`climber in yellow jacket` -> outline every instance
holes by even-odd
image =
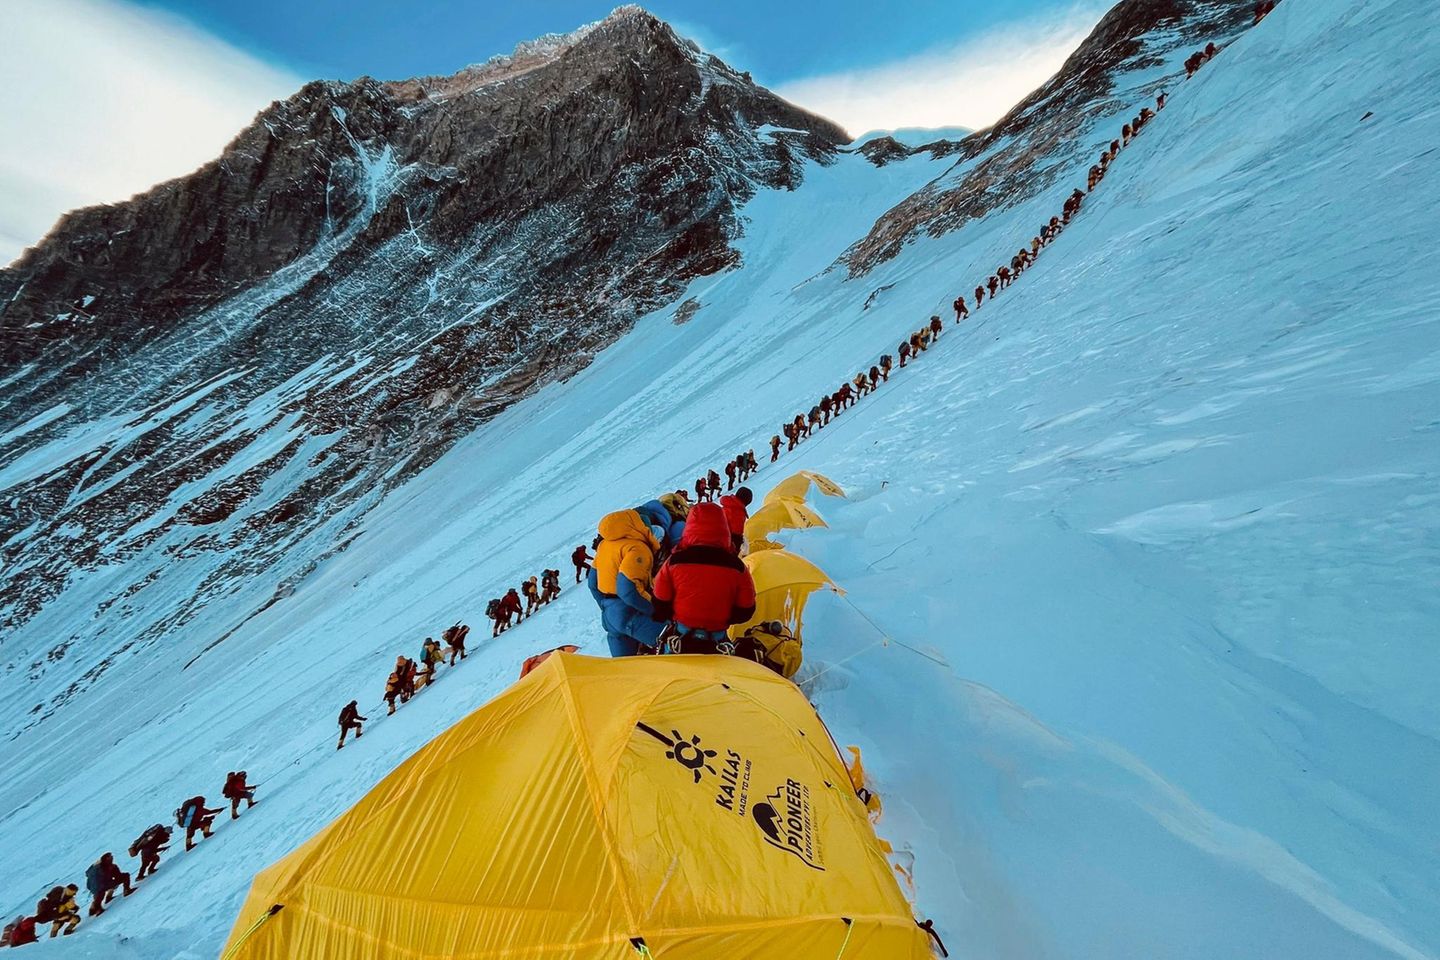
[[[613,656],[628,656],[650,651],[656,646],[662,626],[652,618],[653,608],[652,585],[660,546],[666,535],[665,529],[649,525],[636,509],[628,509],[609,514],[600,521],[598,531],[602,539],[597,548],[587,583],[601,610],[603,624]]]

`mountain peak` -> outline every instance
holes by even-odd
[[[797,187],[808,161],[827,162],[848,138],[834,125],[793,106],[694,46],[640,7],[622,7],[597,24],[522,44],[511,53],[445,77],[312,83],[267,109],[210,164],[124,202],[74,212],[0,277],[0,367],[35,371],[7,389],[6,431],[20,410],[80,409],[85,415],[140,401],[163,405],[173,383],[219,383],[209,401],[241,409],[268,390],[283,388],[310,435],[345,452],[307,465],[304,484],[263,509],[257,497],[286,458],[248,466],[241,478],[213,472],[240,446],[269,430],[212,419],[169,423],[148,435],[156,455],[131,472],[95,450],[25,484],[16,529],[37,522],[26,556],[57,558],[67,548],[60,506],[75,503],[74,521],[108,542],[125,542],[138,517],[153,519],[133,543],[237,520],[224,581],[287,549],[281,528],[297,539],[314,535],[376,487],[400,484],[473,428],[540,385],[576,373],[643,314],[677,298],[690,280],[737,266],[741,207],[760,190]],[[34,614],[65,583],[38,561],[0,577],[0,593],[26,601],[0,611],[6,629]],[[26,433],[25,450],[54,441],[64,422]],[[191,479],[198,494],[179,511],[166,507]],[[109,480],[103,495],[72,499],[77,485]],[[305,372],[351,357],[320,380]],[[370,483],[353,483],[360,470],[374,471]],[[128,371],[146,371],[138,387]]]
[[[492,84],[510,80],[554,62],[582,43],[617,49],[642,45],[649,47],[659,40],[677,48],[694,46],[678,36],[669,25],[638,5],[627,4],[618,7],[606,17],[564,33],[550,33],[518,43],[510,53],[498,54],[448,75],[431,75],[386,82],[385,87],[390,94],[403,99],[455,96]]]

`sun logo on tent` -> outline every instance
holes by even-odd
[[[707,771],[712,775],[718,775],[717,770],[708,761],[717,756],[717,751],[703,748],[699,735],[693,735],[687,740],[680,731],[672,729],[671,736],[667,736],[643,723],[636,723],[638,728],[666,745],[669,749],[665,753],[666,759],[671,759],[692,772],[696,784],[702,780],[702,769]]]
[[[693,736],[687,742],[680,733],[672,730],[675,740],[673,749],[666,752],[666,757],[674,760],[692,771],[695,782],[699,783],[702,777],[701,772],[702,767],[714,776],[718,773],[708,762],[709,759],[718,755],[716,751],[701,748],[699,736]]]

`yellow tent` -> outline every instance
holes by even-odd
[[[812,482],[822,493],[829,496],[845,497],[844,491],[838,484],[821,474],[811,471],[802,470],[775,485],[764,499],[767,504],[779,499],[806,500]]]
[[[743,559],[755,584],[757,601],[755,616],[748,622],[731,628],[731,636],[738,638],[752,625],[766,621],[777,620],[785,624],[797,639],[801,639],[801,618],[808,598],[815,590],[827,587],[841,593],[840,589],[824,571],[806,558],[780,548],[752,552]]]
[[[434,958],[493,960],[734,960],[741,957],[804,960],[920,960],[931,957],[926,933],[917,927],[831,739],[813,708],[793,684],[755,663],[732,657],[691,656],[603,659],[558,653],[494,700],[434,739],[299,849],[256,876],[223,955],[227,960],[428,960]]]
[[[828,526],[822,517],[802,501],[786,498],[781,498],[767,503],[749,517],[745,525],[745,538],[753,542],[763,540],[782,529],[802,529]]]

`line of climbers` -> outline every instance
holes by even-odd
[[[1095,189],[1118,154],[1166,105],[1167,95],[1162,91],[1157,97],[1154,111],[1146,107],[1131,121],[1123,125],[1120,138],[1112,142],[1089,172],[1086,192],[1076,188],[1063,205],[1061,215],[1051,217],[1026,246],[1022,246],[1007,265],[1002,265],[983,283],[974,288],[975,309],[982,305],[988,292],[991,301],[1036,261],[1040,252],[1054,240],[1079,212],[1087,193]],[[876,390],[881,383],[887,383],[895,362],[888,352],[866,371],[862,370],[833,393],[823,395],[815,405],[782,424],[780,433],[770,437],[771,463],[778,461],[784,436],[785,451],[793,451],[797,445],[827,425],[860,398]],[[941,336],[944,326],[940,316],[930,316],[929,322],[898,344],[899,367],[904,368]],[[969,318],[971,311],[963,292],[952,303],[956,324]],[[710,489],[718,490],[718,476],[710,471]],[[696,482],[697,494],[706,486],[703,479]]]
[[[387,716],[396,713],[397,704],[404,705],[419,692],[435,682],[442,666],[454,667],[468,656],[466,646],[470,626],[458,621],[441,632],[440,640],[427,636],[422,643],[418,660],[399,654],[386,681],[383,700],[387,707]],[[561,591],[559,569],[546,568],[539,576],[532,575],[517,588],[511,587],[500,597],[490,600],[485,609],[485,616],[492,621],[492,638],[518,624],[558,597]],[[338,719],[340,732],[337,749],[342,749],[350,731],[359,739],[363,734],[363,723],[368,719],[360,714],[357,701],[352,700],[343,707]],[[584,557],[584,546],[578,548],[571,559]]]
[[[441,666],[453,667],[467,657],[466,643],[470,626],[458,621],[442,631],[440,641],[428,636],[422,643],[418,660],[399,654],[385,684],[383,699],[387,707],[387,716],[396,713],[397,703],[402,705],[437,680]],[[561,591],[559,569],[545,568],[539,576],[532,575],[517,588],[511,587],[500,597],[489,600],[485,610],[486,617],[492,621],[492,638],[518,624],[558,597]],[[357,701],[353,700],[344,706],[338,718],[340,732],[337,749],[342,749],[350,731],[359,739],[363,734],[363,723],[368,719],[360,714]],[[582,544],[571,556],[577,567],[577,584],[582,564],[588,569],[588,557]]]
[[[743,484],[760,468],[753,448],[738,454],[725,464],[724,471],[726,480],[724,489],[728,492],[733,492],[738,484]],[[714,469],[709,469],[705,476],[695,479],[694,488],[697,502],[713,502],[719,500],[721,487],[720,476]],[[676,492],[688,498],[688,493]],[[580,579],[577,572],[577,584]]]
[[[1212,41],[1201,50],[1194,52],[1184,63],[1187,79],[1192,78],[1196,72],[1218,53],[1219,48]]]
[[[135,892],[135,885],[158,870],[161,852],[168,849],[173,830],[158,823],[145,829],[129,846],[127,855],[140,861],[134,878],[117,863],[112,852],[106,852],[85,871],[86,888],[92,899],[87,912],[91,918],[102,915],[119,890],[125,898]],[[6,925],[0,936],[0,947],[16,947],[38,941],[38,930],[49,924],[49,938],[72,935],[81,923],[78,884],[55,885],[39,900],[32,915],[22,914]],[[202,794],[183,801],[174,814],[177,827],[185,831],[185,850],[193,850],[197,833],[206,838],[212,837],[214,817],[224,812],[224,807],[209,809]],[[240,804],[245,803],[247,809],[256,805],[254,797],[257,784],[248,783],[246,770],[228,773],[221,793],[230,803],[231,819],[238,819]]]
[[[589,554],[583,543],[570,554],[578,585],[583,578],[597,602],[612,655],[710,653],[745,656],[779,669],[767,654],[790,639],[781,623],[761,623],[737,640],[729,638],[728,627],[749,621],[755,610],[755,585],[742,560],[743,533],[753,495],[743,484],[760,468],[752,448],[725,464],[727,494],[722,495],[719,475],[713,468],[695,482],[696,501],[692,506],[684,489],[664,494],[635,508],[611,513],[601,520]],[[1162,90],[1153,109],[1143,108],[1089,170],[1086,192],[1075,188],[1058,217],[1051,217],[1029,243],[974,290],[975,309],[1010,285],[1079,213],[1086,194],[1096,188],[1117,156],[1168,102]],[[441,633],[443,644],[426,637],[419,663],[400,654],[384,688],[388,715],[435,679],[440,665],[465,659],[468,625],[458,622]],[[788,452],[888,379],[895,363],[888,354],[781,427]],[[50,937],[72,934],[80,922],[76,884],[53,887],[38,904],[33,916],[20,915],[0,933],[0,948],[36,942],[38,925],[51,924]],[[547,569],[486,605],[494,638],[560,596],[560,570]],[[87,887],[93,898],[89,915],[98,917],[120,888],[127,897],[135,888],[108,852],[87,870]],[[135,840],[128,852],[141,860],[135,881],[154,873],[171,837],[170,829],[156,823]],[[224,809],[207,809],[203,795],[187,799],[175,813],[177,825],[186,831],[186,851],[193,849],[196,832],[210,838],[214,818]],[[898,345],[901,369],[941,336],[944,323],[936,316]],[[222,793],[230,801],[233,820],[242,801],[254,806],[254,789],[242,771],[229,775]],[[352,731],[359,740],[366,719],[353,699],[340,710],[338,750]],[[1187,79],[1220,51],[1213,42],[1184,61]],[[971,315],[963,293],[952,302],[957,324]],[[1254,10],[1257,24],[1274,9],[1276,0],[1262,0]],[[779,460],[782,437],[770,438],[771,463]],[[527,670],[544,657],[544,653],[527,661]]]
[[[721,486],[714,470],[695,482],[697,501],[692,508],[683,489],[633,508],[612,513],[601,520],[588,582],[598,605],[612,655],[623,656],[688,652],[757,655],[765,638],[751,630],[737,642],[729,638],[728,627],[748,621],[754,614],[754,584],[740,559],[746,508],[752,500],[746,487],[713,503]],[[1113,161],[1168,103],[1163,89],[1156,97],[1154,110],[1144,106],[1090,168],[1086,190],[1075,189],[1065,202],[1060,215],[1051,217],[1031,240],[973,291],[977,310],[988,293],[992,300],[1033,264],[1040,254],[1080,212],[1085,198],[1101,182]],[[783,437],[787,453],[887,380],[894,365],[891,355],[883,354],[876,363],[786,422],[770,440],[772,464],[779,459]],[[942,336],[944,325],[939,316],[935,316],[898,345],[899,367],[903,368]],[[727,464],[728,489],[734,487],[737,465],[754,470],[753,451]],[[971,316],[963,293],[952,302],[957,324]],[[1212,42],[1204,51],[1202,63],[1219,51]],[[733,542],[726,546],[726,524]],[[577,558],[577,581],[582,570]]]
[[[429,636],[422,643],[418,662],[402,654],[397,656],[394,668],[387,678],[383,698],[388,708],[387,715],[395,713],[397,700],[402,704],[406,703],[420,690],[430,685],[436,680],[440,666],[447,664],[452,667],[467,656],[466,648],[469,626],[458,621],[442,632],[440,642]],[[357,739],[361,737],[365,718],[359,714],[357,701],[352,701],[342,709],[339,720],[341,730],[337,749],[342,749],[348,732],[353,730]]]
[[[523,581],[518,589],[511,587],[500,597],[492,599],[486,606],[485,614],[492,622],[492,638],[524,620],[558,597],[560,593],[560,570],[545,568],[538,577],[534,575]]]

